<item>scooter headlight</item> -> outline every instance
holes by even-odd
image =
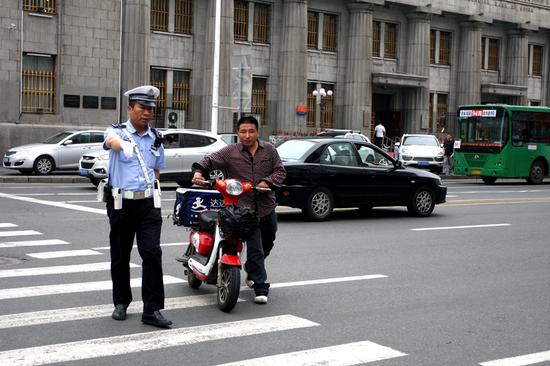
[[[237,180],[231,179],[230,180],[226,180],[226,190],[229,195],[238,196],[242,194],[243,192],[243,186],[241,182]]]

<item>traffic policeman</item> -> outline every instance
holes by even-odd
[[[108,185],[105,190],[110,229],[111,276],[113,285],[113,300],[115,307],[111,317],[116,320],[125,320],[127,308],[132,300],[129,262],[135,236],[138,250],[142,260],[142,294],[143,306],[142,323],[168,329],[172,323],[159,312],[164,308],[164,290],[160,239],[162,222],[160,203],[160,187],[158,183],[160,169],[164,167],[164,150],[161,137],[155,129],[150,128],[148,124],[151,119],[156,98],[160,95],[159,89],[153,86],[145,85],[127,91],[124,95],[128,97],[129,103],[127,108],[128,118],[127,122],[110,126],[105,132],[104,149],[110,150]]]

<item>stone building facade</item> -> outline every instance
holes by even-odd
[[[390,138],[406,132],[430,132],[453,131],[456,107],[468,103],[550,104],[550,0],[221,0],[218,132],[232,132],[239,105],[260,118],[262,138],[277,133],[306,134],[323,127],[354,129],[370,135],[375,120],[383,120]],[[126,118],[126,101],[122,95],[125,90],[146,83],[159,84],[163,93],[154,124],[161,128],[179,122],[189,128],[211,129],[214,62],[215,0],[71,0],[4,0],[0,20],[0,98],[0,153],[15,145],[40,140],[60,130],[100,127]],[[322,88],[330,93],[312,93]]]

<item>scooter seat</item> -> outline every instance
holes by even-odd
[[[213,231],[217,222],[218,218],[218,213],[219,212],[211,210],[210,210],[202,212],[199,216],[198,225],[200,230],[205,231]]]

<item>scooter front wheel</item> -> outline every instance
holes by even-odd
[[[235,266],[225,266],[222,270],[221,275],[220,284],[218,285],[217,298],[218,305],[221,310],[225,312],[229,312],[233,309],[237,302],[239,296],[240,286],[240,269]]]

